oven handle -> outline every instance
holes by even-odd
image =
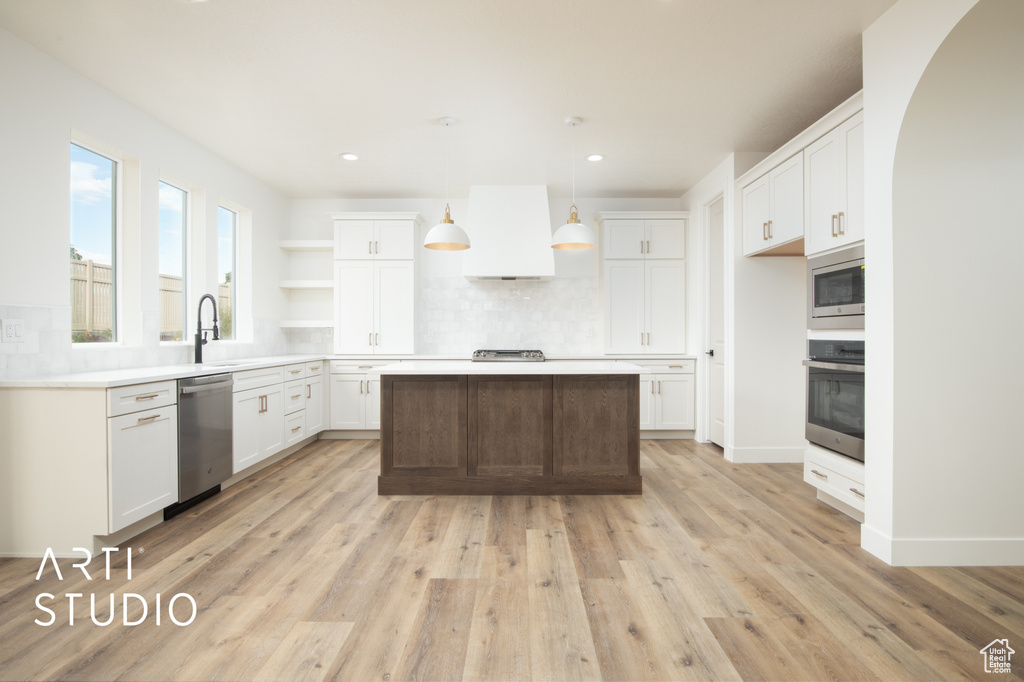
[[[804,360],[802,365],[809,367],[837,371],[843,371],[863,374],[865,370],[864,365],[849,364],[825,362],[810,360]]]

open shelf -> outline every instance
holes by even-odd
[[[331,251],[335,248],[333,240],[282,240],[280,243],[280,248],[289,251]]]
[[[279,284],[280,288],[285,289],[320,290],[329,290],[333,289],[333,280],[282,280]]]
[[[285,320],[280,322],[280,327],[284,329],[293,328],[329,328],[333,327],[333,321],[329,320]]]

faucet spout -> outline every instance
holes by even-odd
[[[213,295],[209,294],[204,294],[199,300],[197,316],[197,331],[195,335],[195,343],[194,360],[195,364],[202,364],[202,346],[207,343],[206,331],[213,331],[213,340],[219,340],[219,333],[217,313],[217,302]],[[202,316],[203,302],[209,299],[213,307],[213,325],[212,329],[202,327]]]

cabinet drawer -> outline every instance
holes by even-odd
[[[635,364],[647,368],[651,373],[662,374],[693,374],[695,371],[695,360],[667,361],[656,363],[626,360],[631,364]]]
[[[107,417],[113,417],[174,404],[176,403],[176,382],[172,380],[112,388],[107,390]]]
[[[364,374],[369,370],[382,366],[390,364],[397,364],[397,361],[376,361],[356,362],[349,360],[339,361],[334,359],[330,363],[330,374],[344,374],[351,373]]]
[[[233,389],[235,393],[254,388],[258,388],[284,382],[284,368],[280,366],[258,369],[241,371],[233,373],[234,384]]]
[[[286,415],[305,408],[305,403],[306,391],[304,379],[297,379],[285,383],[284,400],[284,412]]]
[[[305,377],[322,376],[324,367],[324,363],[320,361],[305,363]]]
[[[853,464],[849,464],[820,453],[808,451],[804,465],[804,480],[821,491],[851,506],[860,511],[864,511],[864,503],[865,487],[863,481],[863,471]]]
[[[303,378],[306,372],[304,364],[294,364],[285,366],[282,368],[284,381],[289,381]]]
[[[305,411],[299,411],[285,416],[285,448],[299,442],[305,437]]]

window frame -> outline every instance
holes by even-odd
[[[231,280],[230,299],[231,320],[230,337],[222,340],[227,341],[240,341],[238,318],[238,304],[241,285],[238,270],[240,247],[242,209],[232,202],[221,199],[217,204],[216,223],[216,240],[217,248],[215,256],[215,285],[217,289],[216,298],[218,302],[218,316],[221,312],[219,302],[219,288],[221,284],[219,280],[220,244],[220,220],[221,210],[231,213],[233,217],[232,224]]]

